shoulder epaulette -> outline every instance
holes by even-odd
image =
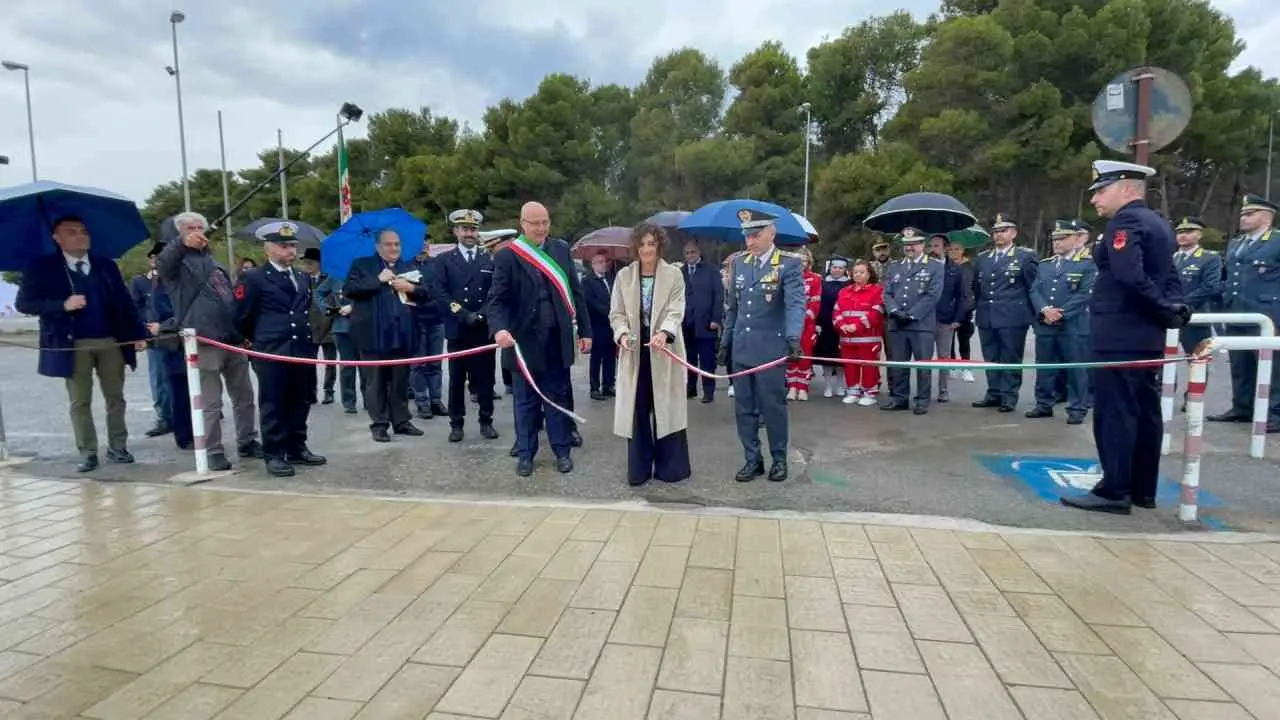
[[[793,251],[781,250],[777,250],[781,256],[793,259],[802,260],[803,256],[800,254]]]
[[[1057,256],[1055,255],[1051,255],[1040,259],[1040,262],[1046,262],[1054,260]]]
[[[1028,247],[1022,246],[1016,246],[1015,250],[1025,253],[1036,254],[1034,249]]]
[[[1092,259],[1092,255],[1091,251],[1086,247],[1081,254],[1077,259],[1081,260],[1088,259]]]

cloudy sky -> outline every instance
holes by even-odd
[[[867,0],[650,0],[644,2],[597,0],[221,0],[217,3],[163,0],[5,0],[4,22],[0,24],[0,59],[29,64],[40,178],[115,189],[141,202],[156,184],[179,177],[181,170],[173,79],[164,70],[172,61],[169,11],[181,6],[188,18],[178,28],[190,169],[218,166],[217,111],[223,111],[229,168],[255,164],[255,152],[275,144],[277,127],[283,130],[287,146],[303,148],[331,129],[336,108],[349,99],[371,112],[391,107],[429,107],[478,126],[485,107],[503,97],[527,97],[546,72],[569,72],[599,82],[636,82],[657,54],[695,44],[727,66],[764,40],[777,39],[800,58],[811,45],[888,6]],[[0,73],[0,155],[9,155],[10,165],[0,167],[0,186],[29,181],[30,163],[21,72]],[[1269,0],[1215,0],[1235,20],[1248,47],[1240,63],[1261,67],[1268,76],[1280,75],[1280,45],[1264,41],[1280,35],[1280,19]],[[923,18],[938,5],[932,0],[907,0],[901,5]]]

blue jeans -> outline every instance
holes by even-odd
[[[170,405],[171,388],[168,376],[165,371],[164,365],[165,351],[154,348],[147,348],[148,373],[150,389],[153,399],[153,407],[158,425],[173,426],[173,418]],[[187,401],[184,395],[183,402]]]
[[[420,408],[425,408],[432,402],[444,402],[442,391],[442,362],[416,364],[410,368],[410,381],[416,405]],[[442,322],[429,325],[418,325],[415,342],[412,355],[417,356],[437,355],[443,352],[444,344],[444,328]]]
[[[357,397],[356,388],[356,381],[358,370],[364,369],[351,366],[342,366],[339,370],[340,399],[344,409],[355,409]],[[352,361],[360,359],[348,333],[334,333],[334,341],[338,350],[339,359],[346,361]]]

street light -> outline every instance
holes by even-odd
[[[1268,146],[1266,168],[1265,188],[1264,193],[1267,199],[1270,200],[1271,196],[1272,169],[1275,119],[1276,115],[1280,114],[1280,110],[1274,110],[1269,115]]]
[[[10,161],[9,162],[9,157],[4,155],[0,155],[0,165],[8,165]]]
[[[9,71],[21,71],[24,75],[25,96],[31,159],[32,181],[34,182],[38,180],[32,113],[32,108],[29,77],[29,65],[6,60],[0,62],[0,66]]]
[[[810,169],[811,122],[811,103],[805,102],[798,109],[805,114],[804,135],[804,173],[803,206],[802,214],[807,218],[808,214],[809,181]]]
[[[185,13],[176,10],[171,13],[169,20],[171,24],[173,55],[173,65],[165,68],[169,75],[174,78],[176,90],[182,172],[182,184],[184,200],[184,210],[191,211],[191,205],[185,139],[185,132],[181,82],[177,35],[177,25],[185,20]]]

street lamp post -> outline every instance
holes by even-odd
[[[32,111],[29,76],[29,65],[6,60],[0,63],[3,68],[10,71],[22,71],[24,76],[26,107],[31,160],[32,181],[34,182],[38,180]]]
[[[185,20],[185,13],[176,10],[171,13],[169,20],[171,24],[173,59],[173,65],[165,69],[174,78],[176,90],[182,173],[182,184],[184,200],[184,210],[191,211],[191,204],[185,138],[185,131],[180,70],[177,35],[177,25]]]
[[[1271,197],[1272,170],[1273,156],[1274,134],[1275,119],[1276,114],[1280,113],[1280,109],[1270,112],[1269,118],[1268,141],[1265,187],[1264,194],[1269,201]]]
[[[803,208],[802,213],[807,219],[808,215],[809,182],[810,170],[811,122],[811,103],[805,102],[798,108],[805,114],[804,133],[804,176],[803,199]]]

